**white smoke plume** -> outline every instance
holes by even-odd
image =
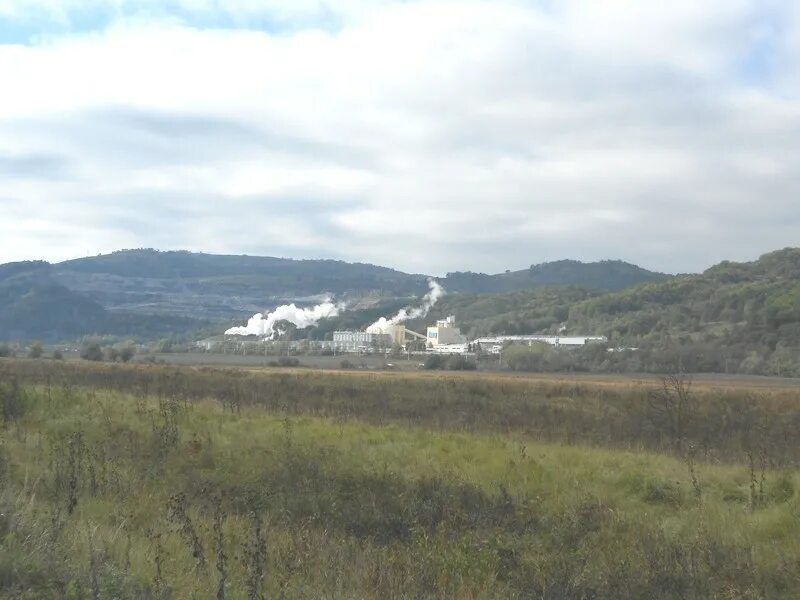
[[[438,300],[446,293],[444,289],[439,283],[432,279],[428,281],[430,291],[423,297],[421,306],[413,308],[409,307],[402,308],[394,317],[389,319],[382,317],[377,321],[368,327],[366,331],[370,333],[387,333],[392,325],[404,322],[409,319],[413,319],[425,317]]]
[[[335,304],[329,300],[311,308],[299,308],[294,303],[277,307],[274,311],[265,314],[259,313],[250,318],[245,326],[234,327],[225,331],[225,335],[254,335],[273,339],[277,332],[275,328],[276,323],[280,321],[287,321],[292,323],[300,329],[315,325],[320,319],[337,316],[344,307],[342,304]]]

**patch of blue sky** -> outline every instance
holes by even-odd
[[[752,33],[749,43],[740,56],[737,65],[737,73],[740,80],[751,85],[766,85],[771,81],[778,67],[781,39],[781,24],[780,15],[773,13],[764,13],[752,24]]]
[[[43,9],[33,9],[21,14],[9,15],[0,15],[0,44],[34,44],[42,39],[102,31],[117,22],[129,20],[164,22],[176,22],[197,29],[238,29],[264,31],[274,35],[289,34],[305,29],[336,31],[342,27],[341,17],[327,8],[304,15],[294,15],[290,18],[265,11],[238,12],[227,10],[216,5],[208,9],[191,10],[175,0],[141,5],[122,3],[118,6],[104,5],[100,3],[89,3],[82,7],[73,6],[58,15]]]
[[[33,44],[43,38],[93,31],[102,30],[116,18],[117,12],[111,6],[94,5],[73,8],[67,12],[57,14],[42,7],[30,7],[26,11],[16,14],[6,15],[0,14],[0,44]]]

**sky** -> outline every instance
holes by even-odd
[[[38,258],[54,261],[138,247],[369,262],[430,275],[459,270],[497,272],[555,259],[621,259],[664,272],[698,272],[721,260],[752,260],[764,252],[800,243],[800,3],[795,0],[249,0],[27,0],[0,0],[0,262]]]

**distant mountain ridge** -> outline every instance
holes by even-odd
[[[0,339],[59,339],[86,334],[157,335],[160,327],[170,333],[243,318],[285,302],[316,303],[327,293],[367,307],[388,299],[420,297],[427,289],[427,274],[411,274],[380,266],[331,260],[308,260],[137,249],[49,264],[43,261],[27,261],[0,265]],[[639,282],[659,280],[667,276],[619,261],[587,263],[561,261],[533,266],[526,270],[493,275],[470,273],[451,273],[439,280],[449,293],[472,292],[496,293],[554,286],[575,286],[601,290],[616,290]]]
[[[668,278],[666,274],[649,271],[638,266],[619,260],[609,260],[587,263],[574,260],[561,260],[533,265],[528,269],[492,275],[469,272],[460,272],[448,273],[443,283],[449,291],[476,293],[495,293],[528,290],[556,286],[573,286],[606,291],[618,290],[642,283],[662,280]]]

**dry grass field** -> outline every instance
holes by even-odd
[[[672,381],[553,377],[523,377],[489,374],[368,372],[119,365],[23,360],[0,360],[1,443],[0,448],[0,597],[15,598],[649,598],[796,598],[800,593],[800,477],[800,397],[785,385],[735,385],[731,380]]]

